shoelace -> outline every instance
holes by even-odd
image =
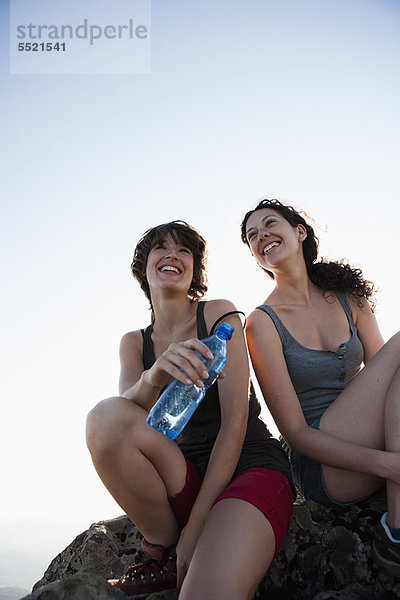
[[[141,584],[142,583],[149,580],[154,581],[156,578],[155,570],[164,580],[171,570],[165,565],[166,560],[161,561],[151,558],[150,558],[128,568],[124,576],[125,579],[129,579],[134,584],[138,582],[139,579]]]

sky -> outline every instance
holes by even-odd
[[[248,314],[273,289],[240,240],[240,218],[263,197],[277,198],[307,212],[319,238],[322,257],[349,260],[378,286],[376,314],[386,340],[399,329],[397,264],[400,215],[399,201],[400,3],[394,0],[294,0],[202,1],[152,0],[147,56],[142,72],[96,72],[82,57],[79,73],[25,74],[11,72],[10,3],[0,0],[0,172],[2,295],[0,456],[3,483],[0,513],[0,586],[32,587],[54,557],[92,523],[123,514],[96,476],[84,440],[85,415],[99,400],[118,394],[118,345],[122,334],[149,324],[147,301],[129,271],[135,243],[147,228],[169,220],[184,219],[201,231],[209,243],[209,298],[228,298]],[[112,2],[97,3],[71,1],[83,20],[88,8],[101,20],[112,14]],[[269,414],[263,413],[273,432]]]

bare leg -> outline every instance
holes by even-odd
[[[168,497],[177,493],[184,487],[186,472],[186,465],[184,457],[178,446],[145,423],[147,413],[132,401],[117,397],[102,401],[89,413],[87,423],[87,442],[96,470],[107,489],[149,542],[166,546],[174,544],[179,537],[180,531],[174,515],[168,501]]]
[[[389,451],[399,452],[399,461],[400,459],[400,368],[396,374],[390,387],[387,399],[387,408],[385,414],[385,449]],[[400,486],[392,481],[386,481],[388,503],[386,520],[389,526],[396,528],[400,527]]]
[[[377,449],[400,452],[400,377],[399,373],[400,363],[400,334],[398,333],[377,353],[339,396],[324,414],[321,420],[320,429],[341,439],[357,444]],[[325,486],[329,495],[335,500],[345,502],[355,501],[371,494],[384,484],[382,480],[371,475],[343,470],[324,465],[322,466]],[[398,520],[400,516],[400,487],[390,482],[387,488],[388,496],[388,521],[393,526],[400,526]]]
[[[275,535],[271,525],[262,512],[244,500],[229,498],[217,503],[212,509],[199,539],[179,596],[179,600],[249,600],[253,598],[258,584],[266,572],[274,556],[275,550]]]

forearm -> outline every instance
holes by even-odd
[[[149,411],[157,400],[162,387],[163,386],[156,386],[151,383],[149,379],[149,371],[144,371],[138,381],[132,386],[121,393],[121,396],[136,403],[147,411]]]
[[[388,453],[382,450],[359,445],[346,441],[327,433],[306,426],[299,432],[287,436],[287,440],[291,447],[297,452],[319,463],[338,468],[362,473],[366,473],[384,478],[388,476]]]
[[[198,496],[192,510],[189,522],[195,522],[200,521],[204,522],[213,503],[217,497],[227,486],[231,480],[237,465],[241,452],[245,435],[246,428],[245,424],[237,423],[234,427],[232,424],[224,428],[222,425],[215,442],[210,458],[205,476]]]
[[[119,388],[121,396],[136,403],[147,411],[153,406],[164,386],[168,384],[173,377],[186,385],[196,384],[201,385],[200,376],[206,376],[204,364],[199,355],[210,359],[208,347],[195,337],[183,342],[170,344],[167,350],[161,354],[149,369],[143,371],[142,341],[138,331],[131,334],[127,334],[121,339],[120,353],[121,367]]]

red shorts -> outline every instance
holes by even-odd
[[[249,468],[236,475],[228,487],[214,501],[213,506],[218,502],[228,498],[234,498],[246,501],[253,505],[263,513],[270,523],[274,531],[275,537],[275,554],[277,553],[288,531],[293,510],[293,494],[288,479],[280,472],[264,468]],[[185,456],[187,467],[186,481],[182,490],[177,494],[169,498],[170,504],[181,528],[187,523],[191,510],[201,486],[201,480],[195,468]]]

